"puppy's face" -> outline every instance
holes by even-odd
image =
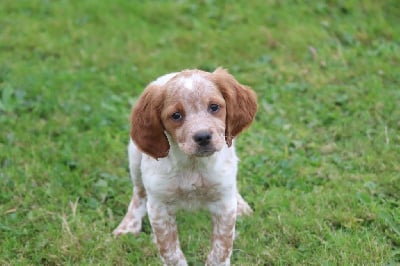
[[[238,83],[235,78],[223,69],[218,69],[212,73],[196,70],[188,70],[164,76],[149,85],[141,96],[137,104],[132,110],[131,137],[141,151],[157,159],[168,155],[170,147],[170,141],[176,143],[182,152],[190,156],[208,156],[222,149],[223,145],[231,146],[233,138],[251,124],[257,109],[257,101],[255,93],[249,88]],[[168,140],[165,131],[173,139]]]
[[[184,153],[190,156],[207,156],[211,155],[215,152],[221,150],[225,142],[226,103],[222,94],[215,84],[209,79],[209,75],[204,72],[191,72],[182,72],[165,84],[165,98],[161,114],[161,119],[163,126]]]

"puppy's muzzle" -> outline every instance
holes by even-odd
[[[213,154],[216,150],[213,144],[212,143],[212,132],[208,131],[198,131],[193,135],[193,139],[197,146],[198,144],[195,156],[208,156]]]
[[[193,139],[199,146],[203,147],[209,145],[212,139],[212,133],[208,131],[200,131],[194,134]]]

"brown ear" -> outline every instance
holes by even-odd
[[[242,131],[251,124],[252,120],[253,120],[257,110],[257,97],[254,91],[250,88],[240,84],[238,81],[223,68],[218,68],[212,73],[213,80],[221,92],[226,102],[226,109],[227,109],[225,137],[227,145],[231,147],[233,138],[237,136]]]
[[[145,90],[132,110],[131,117],[131,130],[130,134],[132,139],[141,151],[156,159],[167,156],[170,146],[167,138],[164,132],[164,128],[162,124],[160,116],[163,100],[162,88],[150,84]]]

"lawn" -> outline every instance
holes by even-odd
[[[254,216],[239,219],[237,226],[238,235],[231,260],[233,265],[398,265],[400,261],[400,1],[274,1],[270,0],[240,1],[99,1],[93,0],[73,1],[21,0],[0,2],[0,265],[161,265],[146,217],[143,232],[137,238],[126,236],[116,239],[110,234],[124,215],[132,190],[127,168],[126,146],[128,141],[130,108],[148,82],[163,74],[188,68],[212,70],[219,66],[225,67],[242,83],[251,86],[259,95],[259,109],[255,122],[237,141],[237,150],[241,159],[238,180],[241,193],[254,209]],[[192,213],[181,212],[178,217],[181,245],[190,265],[203,265],[209,251],[210,217],[206,212]]]

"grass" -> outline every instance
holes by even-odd
[[[238,179],[242,194],[256,211],[252,217],[240,219],[237,225],[239,236],[235,243],[232,265],[395,265],[400,263],[400,77],[399,73],[400,57],[400,5],[398,1],[236,1],[93,1],[67,1],[2,1],[0,10],[0,265],[161,265],[150,235],[151,229],[147,220],[139,237],[126,236],[115,240],[111,234],[125,212],[132,191],[127,169],[126,148],[130,107],[148,82],[163,74],[187,68],[211,70],[223,65],[242,82],[254,88],[258,94],[260,107],[254,125],[238,139],[237,146],[241,161]],[[183,213],[178,216],[181,243],[190,265],[202,265],[209,248],[210,221],[207,213]]]

